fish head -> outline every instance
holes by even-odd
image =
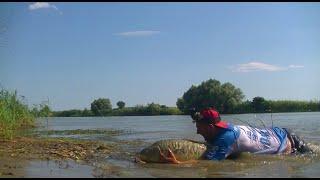
[[[144,161],[149,162],[159,162],[160,159],[159,150],[157,147],[146,147],[148,148],[144,148],[139,154],[139,158]]]

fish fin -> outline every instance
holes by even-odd
[[[139,157],[135,157],[134,162],[137,163],[142,164],[146,164],[146,162],[141,160]]]
[[[166,156],[162,153],[161,148],[158,146],[160,157],[160,161],[164,163],[167,163],[180,164],[180,161],[177,160],[174,154],[171,150],[172,149],[168,148],[168,155]]]
[[[206,142],[200,141],[189,139],[182,139],[185,140],[190,141],[196,143],[202,144],[206,144]]]

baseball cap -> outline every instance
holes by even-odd
[[[220,116],[219,112],[212,108],[207,109],[203,110],[200,113],[200,115],[203,117],[199,119],[198,122],[204,122],[210,124],[214,124],[215,126],[223,128],[227,128],[228,127],[228,123],[227,123],[223,121],[222,122]]]

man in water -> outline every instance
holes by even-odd
[[[258,154],[290,154],[298,152],[303,153],[311,151],[309,147],[307,147],[306,143],[288,129],[276,127],[268,128],[256,128],[249,126],[235,125],[221,120],[219,112],[212,108],[207,108],[199,112],[192,110],[191,116],[197,127],[197,134],[202,135],[208,144],[206,153],[205,154],[205,158],[211,160],[221,160],[235,156],[242,152],[248,152]],[[159,149],[159,151],[162,157],[170,163],[182,163],[177,161],[173,153],[169,149],[169,154],[167,158]]]

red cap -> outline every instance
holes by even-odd
[[[221,120],[219,112],[213,109],[207,109],[202,111],[199,113],[203,116],[202,121],[204,121],[211,124],[212,122],[215,126],[223,128],[227,128],[228,127],[228,123],[221,121]]]
[[[229,127],[227,122],[221,121],[220,121],[215,124],[214,125],[221,128],[228,128]]]
[[[209,119],[213,121],[220,120],[220,116],[218,112],[216,110],[212,109],[208,109],[201,111],[200,115],[201,114],[203,117],[205,119]]]

